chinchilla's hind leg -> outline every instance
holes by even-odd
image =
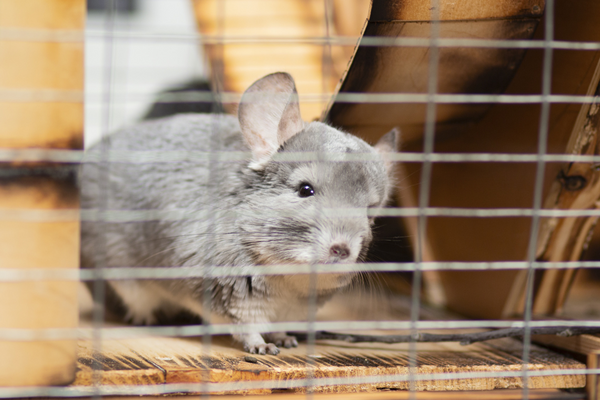
[[[147,283],[136,281],[112,281],[108,284],[116,293],[121,300],[125,310],[124,319],[136,325],[154,325],[157,321],[156,316],[164,302],[161,296],[156,293]]]

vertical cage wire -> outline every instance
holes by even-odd
[[[553,52],[550,43],[554,37],[554,0],[547,0],[545,9],[544,54],[542,76],[542,97],[538,136],[538,155],[532,208],[533,212],[527,257],[530,264],[527,274],[525,309],[523,318],[525,323],[523,342],[523,370],[524,398],[528,399],[529,395],[528,370],[527,366],[530,359],[532,338],[530,323],[532,319],[535,271],[534,261],[536,260],[536,251],[540,221],[539,211],[542,207],[542,201],[543,181],[546,164],[542,157],[547,154],[550,116],[550,104],[546,99],[551,93],[552,58]]]
[[[105,37],[103,45],[104,55],[104,62],[102,79],[103,93],[103,106],[101,122],[101,136],[100,140],[101,158],[100,180],[101,184],[98,196],[100,200],[99,216],[101,221],[106,221],[103,214],[109,209],[109,182],[110,164],[108,158],[108,133],[110,129],[111,115],[113,104],[113,90],[114,40],[113,36],[116,10],[118,0],[107,0],[104,17],[104,25]],[[105,319],[105,313],[104,304],[106,303],[105,282],[98,273],[94,276],[93,285],[94,307],[92,316],[94,329],[93,346],[94,351],[100,354],[102,350],[102,329]],[[94,267],[94,272],[98,272],[107,267],[107,259],[108,248],[107,237],[108,233],[104,232],[100,237],[98,257]],[[94,390],[93,399],[102,399],[102,394],[100,389],[102,382],[102,366],[94,362],[93,369]]]
[[[431,97],[438,92],[439,43],[440,31],[440,5],[439,0],[430,0],[431,20],[427,88],[428,92],[428,99],[426,111],[425,130],[423,138],[423,155],[424,161],[422,165],[418,202],[419,211],[415,257],[416,269],[413,274],[411,304],[411,334],[417,338],[416,323],[419,319],[421,308],[421,300],[422,272],[420,266],[423,261],[423,249],[426,239],[427,217],[423,211],[428,208],[430,199],[432,165],[429,158],[434,151],[436,116],[436,104]],[[417,361],[418,352],[416,341],[410,343],[409,370],[411,382],[410,391],[416,393],[416,387],[413,375],[417,373],[418,366]]]

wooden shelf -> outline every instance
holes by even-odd
[[[314,378],[348,378],[385,377],[389,375],[400,375],[399,379],[387,382],[342,384],[335,386],[316,386],[314,392],[333,393],[368,392],[395,389],[407,390],[409,386],[408,376],[410,344],[396,344],[392,345],[372,343],[354,344],[330,341],[319,341],[312,351],[303,343],[296,349],[285,349],[277,356],[256,356],[248,361],[247,354],[228,336],[214,337],[209,350],[205,351],[201,338],[144,337],[102,341],[99,352],[94,352],[92,342],[79,342],[79,359],[77,377],[72,386],[86,386],[94,383],[92,365],[101,365],[100,383],[104,385],[158,385],[176,383],[198,383],[203,382],[226,383],[254,381],[266,383],[261,389],[233,391],[237,394],[261,394],[278,392],[272,383],[285,381],[291,392],[301,392],[305,389],[292,381],[307,378],[307,364],[314,365]],[[523,383],[519,373],[522,369],[522,343],[513,339],[501,339],[462,347],[459,343],[421,343],[417,345],[417,366],[415,388],[420,391],[463,391],[523,388]],[[402,298],[374,298],[371,305],[364,305],[358,296],[342,295],[326,306],[320,315],[321,319],[344,319],[350,317],[369,317],[381,320],[403,320],[408,314],[409,301]],[[585,384],[585,375],[563,375],[560,370],[585,369],[585,365],[567,357],[534,345],[531,350],[528,368],[533,371],[556,371],[555,375],[530,378],[529,389],[582,388]],[[474,373],[463,379],[423,380],[422,376],[437,373]],[[431,320],[452,319],[457,317],[434,310],[423,309],[422,318]],[[498,376],[503,372],[516,372],[515,376]],[[381,305],[377,313],[368,311],[377,305]],[[486,372],[493,373],[487,377],[475,376]]]
[[[405,392],[392,390],[374,393],[330,394],[314,394],[312,399],[319,400],[520,400],[524,398],[525,394],[523,390],[466,391],[450,392]],[[556,389],[534,389],[527,392],[529,400],[582,400],[586,399],[585,393],[579,392],[567,392]],[[306,400],[306,394],[280,393],[275,394],[257,395],[251,397],[252,400]],[[139,400],[138,396],[118,396],[110,398],[112,400]],[[241,398],[237,395],[226,396],[219,396],[217,400],[238,400]],[[164,400],[166,397],[154,396],[146,396],[143,400]],[[189,395],[184,395],[180,396],[171,396],[170,399],[186,399],[192,397]],[[49,399],[38,399],[41,400],[51,400]],[[193,397],[197,400],[197,395]]]

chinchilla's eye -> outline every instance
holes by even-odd
[[[300,184],[298,192],[300,197],[309,197],[314,195],[314,190],[312,186],[308,183],[305,182]]]

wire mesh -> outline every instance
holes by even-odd
[[[203,353],[210,355],[213,335],[253,332],[279,332],[304,331],[308,333],[305,378],[291,380],[215,383],[209,380],[208,369],[201,371],[202,377],[199,384],[172,384],[157,386],[109,386],[101,384],[101,364],[94,364],[94,381],[91,387],[0,388],[1,398],[46,396],[63,397],[184,393],[209,393],[239,390],[305,388],[309,397],[317,387],[408,381],[410,390],[416,392],[416,381],[511,377],[523,379],[526,399],[529,395],[528,378],[541,376],[599,374],[597,369],[532,370],[528,368],[532,350],[531,328],[554,326],[600,328],[600,320],[534,319],[535,274],[539,271],[600,268],[600,261],[562,260],[540,260],[538,252],[541,218],[599,217],[599,209],[553,209],[544,206],[544,185],[548,163],[588,163],[596,170],[600,157],[594,154],[558,154],[549,152],[547,141],[551,129],[550,110],[554,104],[599,105],[598,91],[591,95],[554,94],[551,81],[554,51],[600,51],[600,43],[554,40],[555,1],[548,0],[544,6],[544,40],[500,40],[440,37],[440,0],[431,0],[431,33],[429,38],[391,37],[353,37],[337,35],[331,29],[334,4],[328,0],[322,2],[326,14],[324,35],[317,37],[226,36],[224,32],[225,8],[218,2],[217,34],[212,36],[193,33],[118,30],[115,23],[118,0],[108,0],[103,29],[89,29],[84,34],[67,31],[0,28],[0,41],[78,42],[92,38],[104,41],[101,132],[107,138],[99,146],[108,145],[113,128],[112,113],[118,108],[148,98],[147,93],[121,92],[114,82],[118,61],[114,48],[117,41],[139,42],[155,41],[210,45],[222,53],[225,44],[307,44],[323,46],[323,77],[331,73],[333,46],[392,47],[427,47],[429,53],[427,93],[397,93],[333,92],[324,84],[321,93],[299,93],[300,103],[325,103],[334,97],[337,104],[424,104],[426,108],[422,151],[393,153],[388,159],[397,163],[419,163],[421,167],[417,203],[414,207],[393,207],[369,210],[369,217],[416,217],[418,221],[413,262],[376,262],[341,264],[310,263],[259,265],[250,268],[232,265],[164,266],[131,265],[107,268],[106,258],[110,245],[106,236],[95,244],[98,255],[93,269],[13,269],[9,264],[0,268],[0,282],[53,281],[90,281],[94,288],[95,304],[92,327],[75,329],[30,329],[0,328],[0,341],[28,341],[72,339],[93,341],[94,352],[101,353],[103,340],[148,337],[202,337]],[[106,327],[105,322],[105,281],[110,280],[160,279],[167,280],[202,278],[207,282],[214,278],[283,275],[309,274],[308,320],[300,322],[230,323],[213,324],[208,314],[202,316],[202,324],[182,326]],[[419,348],[416,341],[409,343],[408,374],[343,378],[319,377],[315,374],[316,332],[322,330],[408,330],[415,338],[422,330],[491,329],[498,328],[524,328],[521,371],[417,373]],[[153,164],[185,162],[208,162],[211,180],[218,180],[212,165],[248,160],[250,153],[245,151],[220,153],[212,151],[117,151],[102,147],[99,153],[88,153],[78,150],[28,149],[0,149],[0,162],[80,163],[97,164],[101,175],[100,208],[78,210],[0,210],[0,218],[44,222],[78,220],[89,222],[126,224],[153,221],[209,220],[209,235],[215,235],[217,203],[202,207],[132,210],[111,210],[108,185],[111,167],[116,164]],[[527,275],[522,319],[424,320],[420,318],[424,301],[422,297],[423,273],[429,271],[499,271],[504,270],[526,271]],[[537,153],[460,153],[436,152],[437,108],[440,104],[487,104],[540,105]],[[544,52],[540,94],[508,94],[438,93],[440,49],[457,48],[538,49]],[[321,321],[317,319],[317,275],[326,272],[412,272],[412,288],[409,319],[403,321]],[[431,204],[432,168],[438,163],[530,163],[536,169],[531,208],[438,207]],[[429,219],[436,217],[479,218],[528,218],[531,222],[526,258],[521,261],[431,261],[424,255]],[[221,105],[240,102],[241,94],[224,90],[225,72],[215,67],[211,72],[215,92],[162,93],[157,100],[161,103],[194,102],[215,102],[214,110]],[[0,102],[59,102],[82,101],[81,94],[75,90],[0,89]],[[351,163],[369,161],[364,154],[325,155],[319,152],[283,153],[274,157],[274,162],[289,163],[300,161]],[[327,217],[347,217],[360,210],[336,207],[319,207],[318,214]],[[220,141],[219,116],[215,115],[210,132],[212,142]],[[202,301],[204,310],[211,309],[212,298],[208,287],[204,287]],[[232,219],[241,216],[232,208],[226,212]]]

